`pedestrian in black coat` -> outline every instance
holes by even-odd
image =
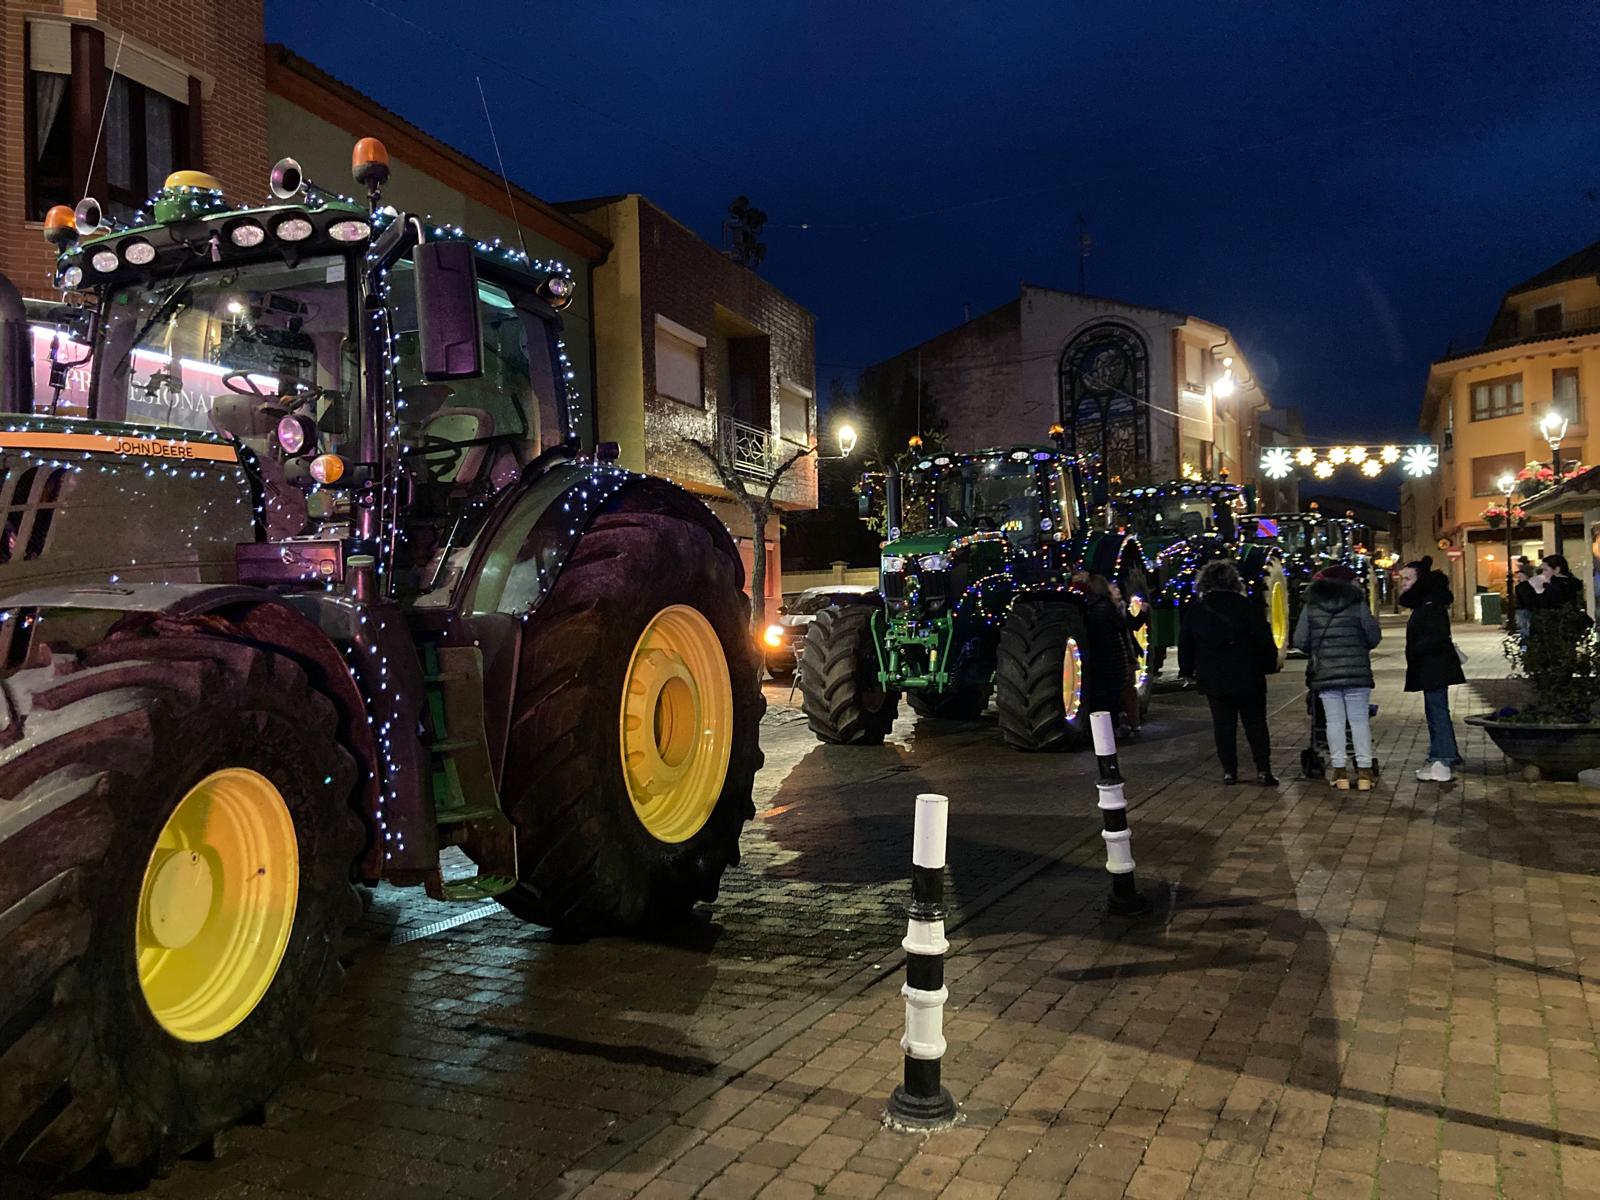
[[[1433,568],[1431,557],[1424,557],[1402,567],[1400,604],[1411,610],[1406,629],[1406,692],[1422,691],[1430,738],[1427,767],[1416,772],[1419,779],[1445,783],[1453,777],[1453,767],[1461,762],[1448,706],[1448,688],[1465,682],[1461,658],[1452,640],[1450,611],[1453,597],[1447,576]]]
[[[1345,732],[1348,723],[1355,752],[1357,790],[1368,791],[1374,786],[1369,704],[1374,683],[1370,655],[1381,639],[1380,625],[1368,607],[1364,591],[1355,582],[1355,572],[1337,563],[1320,571],[1306,590],[1305,601],[1293,637],[1293,644],[1308,655],[1307,685],[1317,696],[1326,718],[1331,771],[1328,778],[1334,789],[1349,790]]]
[[[1216,560],[1203,567],[1196,582],[1197,596],[1184,610],[1179,642],[1179,676],[1195,680],[1211,709],[1216,750],[1223,772],[1223,783],[1232,785],[1237,779],[1237,727],[1242,722],[1257,772],[1257,783],[1276,787],[1278,780],[1272,775],[1270,736],[1266,721],[1267,675],[1277,670],[1277,649],[1262,605],[1247,596],[1233,561]]]
[[[1130,667],[1126,618],[1113,596],[1108,581],[1098,574],[1079,573],[1074,579],[1083,589],[1086,606],[1085,618],[1087,627],[1087,678],[1085,682],[1083,698],[1089,712],[1104,711],[1116,715],[1123,711],[1123,694]]]

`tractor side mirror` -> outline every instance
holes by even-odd
[[[482,375],[483,355],[473,246],[467,242],[438,241],[419,244],[413,254],[420,359],[424,379],[434,382],[473,378]]]

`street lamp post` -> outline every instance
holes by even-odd
[[[1568,418],[1555,409],[1548,409],[1540,422],[1540,430],[1551,450],[1552,458],[1553,486],[1561,484],[1561,464],[1560,447],[1568,428]],[[1563,554],[1561,515],[1558,509],[1554,514],[1553,552],[1557,555]]]
[[[1508,628],[1512,621],[1512,607],[1515,599],[1514,578],[1512,571],[1513,553],[1513,532],[1512,509],[1517,480],[1514,474],[1507,472],[1497,480],[1497,485],[1505,496],[1506,546],[1506,611]]]

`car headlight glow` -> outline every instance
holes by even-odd
[[[776,648],[780,646],[782,641],[783,630],[781,626],[773,624],[767,627],[763,635],[763,640],[767,646]]]

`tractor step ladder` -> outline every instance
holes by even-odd
[[[428,712],[434,740],[431,744],[431,779],[437,823],[462,830],[461,840],[480,867],[477,876],[438,881],[438,898],[461,901],[489,899],[517,886],[518,874],[515,830],[501,808],[488,747],[484,715],[483,654],[477,647],[454,647],[425,643],[422,648]]]

